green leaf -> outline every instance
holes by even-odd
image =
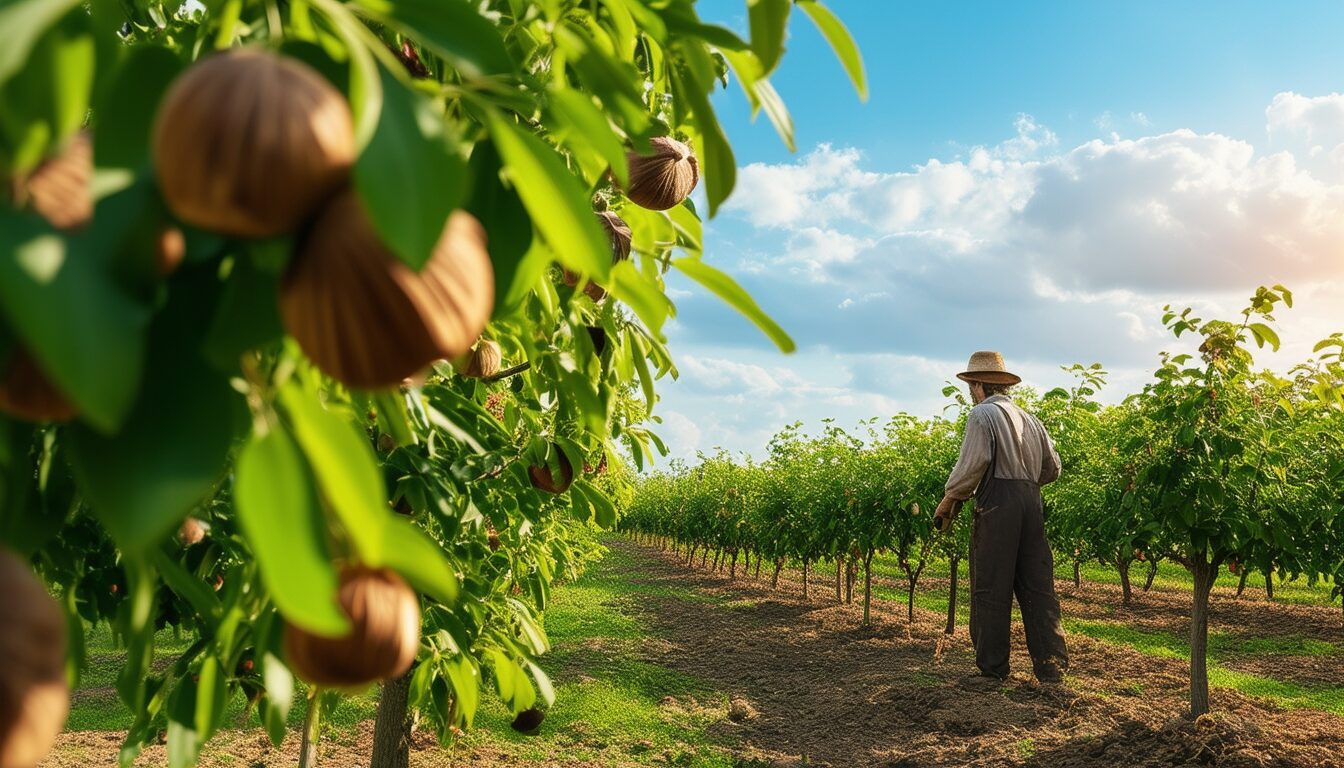
[[[284,335],[279,309],[280,272],[259,264],[249,255],[235,258],[228,276],[224,282],[211,324],[202,342],[202,354],[209,362],[220,370],[228,372],[238,371],[240,356],[245,352],[278,340]]]
[[[797,4],[811,19],[821,33],[825,37],[848,74],[861,99],[866,100],[868,96],[868,88],[861,55],[848,30],[836,15],[825,6],[815,0],[797,0]]]
[[[722,49],[742,51],[749,48],[748,44],[730,30],[718,25],[706,24],[698,18],[692,5],[688,3],[670,3],[660,10],[667,29],[684,37],[694,37]]]
[[[1274,330],[1264,323],[1253,323],[1248,326],[1255,338],[1259,347],[1263,347],[1267,342],[1273,350],[1278,351],[1280,344],[1280,340],[1278,335]]]
[[[740,52],[724,51],[723,55],[738,77],[738,81],[751,103],[753,120],[763,106],[776,131],[791,152],[796,151],[793,122],[784,103],[770,82],[765,78],[758,58],[751,52]]]
[[[790,353],[796,350],[795,344],[785,331],[761,309],[746,291],[728,275],[698,259],[683,258],[672,261],[672,266],[716,295],[750,320],[785,353]]]
[[[606,117],[586,94],[570,89],[558,89],[551,91],[548,97],[556,126],[554,130],[567,134],[567,139],[576,139],[593,148],[609,165],[618,183],[624,185],[628,183],[628,163],[625,149],[617,135],[613,132]]]
[[[327,16],[344,43],[350,57],[349,99],[353,116],[356,148],[361,152],[366,148],[375,132],[383,102],[382,84],[379,69],[368,46],[371,39],[376,44],[381,44],[363,24],[351,12],[348,6],[338,0],[307,0]]]
[[[210,496],[226,468],[228,455],[239,426],[244,403],[225,377],[183,348],[162,337],[172,330],[159,326],[145,384],[136,405],[120,431],[105,436],[81,424],[71,428],[68,434],[71,465],[88,503],[123,551],[142,552],[167,535],[197,504]]]
[[[140,45],[130,48],[128,55],[111,77],[111,83],[95,113],[97,120],[94,135],[95,156],[99,167],[117,167],[135,170],[146,163],[150,157],[149,143],[153,122],[162,96],[170,84],[182,70],[182,62],[172,51],[159,45]]]
[[[525,257],[533,245],[534,238],[532,222],[525,207],[515,191],[500,179],[502,164],[494,143],[487,140],[476,143],[470,161],[470,175],[473,186],[472,196],[466,207],[482,224],[486,231],[495,282],[495,317],[505,316],[513,312],[535,283],[536,279],[550,262],[549,258],[541,259],[541,270],[524,269]]]
[[[223,718],[228,699],[227,676],[217,657],[212,655],[204,657],[199,673],[194,720],[194,726],[203,743],[214,734]]]
[[[178,595],[185,599],[200,616],[206,620],[206,627],[211,626],[219,620],[222,614],[222,606],[216,593],[201,579],[190,573],[179,563],[161,551],[153,551],[152,562],[169,588]]]
[[[715,215],[719,207],[731,193],[735,185],[736,165],[731,147],[716,117],[707,94],[692,77],[688,77],[682,69],[674,70],[675,95],[690,105],[698,130],[695,143],[709,204],[711,218]],[[694,59],[706,56],[702,48],[690,46],[682,50],[688,60],[692,60],[691,69],[697,69]]]
[[[530,133],[523,132],[510,121],[496,113],[490,113],[487,118],[489,130],[504,161],[507,173],[537,227],[560,263],[574,271],[600,281],[606,280],[610,268],[610,245],[593,215],[586,192],[569,172],[555,151]]]
[[[775,69],[784,51],[784,45],[791,0],[748,0],[748,10],[752,49],[759,58],[763,68],[763,74],[768,74]]]
[[[12,0],[0,6],[0,29],[4,30],[4,45],[0,46],[0,85],[2,85],[23,68],[36,41],[70,10],[80,4],[80,0]]]
[[[272,743],[278,747],[282,742],[286,732],[286,721],[294,698],[294,682],[292,672],[275,654],[268,651],[261,658],[261,672],[266,692],[264,701],[268,704],[269,714],[262,718]]]
[[[465,727],[469,728],[479,703],[479,671],[473,662],[463,654],[459,654],[443,660],[443,670],[453,689],[457,713]]]
[[[324,409],[312,395],[294,383],[282,388],[279,399],[292,423],[294,434],[327,503],[340,519],[359,555],[361,561],[373,567],[383,566],[388,553],[383,540],[391,517],[384,482],[371,446],[347,419]]]
[[[613,296],[627,304],[654,334],[661,335],[661,329],[665,321],[675,314],[674,307],[659,288],[646,277],[629,261],[621,261],[612,267],[608,290]]]
[[[195,727],[195,711],[198,695],[198,687],[191,677],[181,677],[168,699],[167,706],[168,721],[167,726],[167,755],[169,768],[192,768],[196,763],[205,738]]]
[[[407,265],[418,270],[430,257],[443,231],[449,213],[461,204],[466,192],[465,163],[450,151],[443,129],[443,120],[428,100],[405,87],[389,73],[382,69],[383,104],[377,130],[355,164],[355,180],[364,208],[384,243]]]
[[[651,374],[646,359],[647,351],[641,339],[632,328],[627,328],[625,332],[632,362],[638,374],[645,402],[645,415],[651,417],[656,400],[654,378]]]
[[[387,520],[384,535],[387,549],[385,564],[405,577],[414,588],[449,606],[456,604],[459,592],[459,584],[452,564],[447,558],[444,551],[428,534],[406,519],[393,515]]]
[[[460,69],[474,70],[476,74],[507,74],[515,71],[514,63],[505,46],[498,27],[485,18],[464,0],[357,0],[358,4],[379,20],[397,29],[440,56],[452,62]]]
[[[144,351],[143,329],[148,312],[120,290],[107,262],[108,242],[96,243],[97,225],[74,239],[64,238],[49,229],[39,217],[0,206],[0,309],[6,322],[58,388],[79,407],[83,419],[104,432],[115,431],[135,401]]]
[[[276,428],[264,435],[254,437],[238,457],[234,494],[239,521],[259,565],[263,583],[282,614],[292,623],[312,632],[330,636],[340,636],[349,626],[336,601],[337,581],[326,546],[326,532],[308,470],[297,447],[288,435]]]

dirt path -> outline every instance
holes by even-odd
[[[618,540],[614,543],[631,557],[630,579],[677,590],[687,588],[720,600],[717,604],[653,596],[635,609],[664,642],[648,646],[649,662],[690,674],[746,702],[755,714],[740,723],[723,723],[723,736],[766,765],[901,766],[1344,766],[1344,718],[1307,710],[1282,711],[1232,691],[1214,690],[1215,715],[1192,724],[1179,715],[1186,708],[1186,665],[1183,661],[1155,657],[1080,636],[1070,636],[1073,672],[1066,690],[1043,690],[1020,671],[1000,692],[968,693],[956,685],[974,666],[964,631],[940,649],[942,617],[920,610],[908,637],[903,607],[879,602],[875,629],[858,628],[858,606],[841,606],[820,596],[803,603],[796,590],[773,592],[767,585],[686,568],[669,554]],[[1030,670],[1019,625],[1013,662],[1015,670]],[[1164,599],[1142,609],[1160,614]],[[1219,617],[1235,621],[1238,612],[1225,609]],[[1164,627],[1180,617],[1163,617]]]

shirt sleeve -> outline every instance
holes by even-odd
[[[958,461],[945,486],[945,496],[959,501],[968,499],[973,495],[991,460],[991,428],[984,416],[973,409],[969,415]]]
[[[1048,432],[1041,426],[1041,433],[1043,437],[1042,466],[1042,473],[1038,484],[1043,485],[1056,481],[1061,473],[1061,462],[1053,441]]]

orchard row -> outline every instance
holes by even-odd
[[[1044,488],[1047,535],[1059,561],[1098,561],[1120,569],[1125,602],[1131,599],[1129,572],[1134,561],[1179,563],[1193,573],[1192,711],[1207,710],[1205,666],[1207,598],[1219,568],[1316,581],[1344,582],[1344,399],[1343,340],[1338,334],[1320,342],[1313,357],[1280,376],[1254,367],[1250,344],[1276,350],[1279,338],[1270,325],[1276,305],[1291,305],[1291,292],[1277,286],[1259,289],[1239,319],[1202,321],[1189,311],[1165,313],[1163,322],[1177,337],[1194,334],[1200,342],[1194,354],[1164,354],[1150,384],[1116,405],[1102,405],[1096,398],[1107,377],[1099,364],[1071,366],[1076,384],[1039,395],[1024,388],[1013,399],[1040,418],[1057,443],[1063,467],[1060,479]],[[803,435],[796,424],[775,435],[764,460],[736,462],[723,453],[642,480],[621,526],[678,542],[689,561],[710,551],[770,564],[776,573],[788,561],[800,562],[805,571],[822,561],[848,561],[864,567],[864,623],[869,620],[871,565],[877,552],[890,552],[907,579],[911,612],[917,583],[932,554],[950,559],[953,572],[968,550],[972,514],[962,513],[950,533],[938,534],[930,517],[957,457],[969,404],[954,386],[944,392],[955,397],[949,417],[919,418],[902,413],[883,424],[868,422],[858,436],[829,423],[819,436]],[[955,612],[955,582],[949,605],[949,632]]]

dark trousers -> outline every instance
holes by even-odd
[[[1050,677],[1063,672],[1069,663],[1060,621],[1060,606],[1054,591],[1054,558],[1045,538],[1040,487],[1031,481],[995,479],[983,483],[977,496],[971,547],[972,599],[970,628],[978,666],[983,674],[1004,678],[1008,677],[1012,599],[1016,595],[1025,627],[1028,648],[1037,677]]]

